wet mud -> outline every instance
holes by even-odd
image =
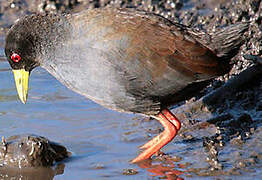
[[[38,12],[46,12],[73,13],[90,8],[98,8],[106,6],[121,7],[131,7],[153,12],[161,15],[173,21],[196,28],[198,30],[212,33],[219,29],[238,22],[249,22],[249,29],[245,36],[245,41],[236,56],[232,60],[232,69],[229,74],[218,78],[213,81],[202,91],[193,98],[174,106],[172,110],[182,122],[182,128],[179,134],[168,147],[163,150],[167,154],[161,153],[150,160],[134,165],[127,165],[129,160],[137,155],[136,148],[162,131],[160,125],[153,120],[135,115],[131,117],[127,115],[120,118],[118,114],[106,111],[105,115],[97,115],[99,107],[92,105],[91,111],[87,114],[88,118],[83,116],[82,111],[89,105],[89,101],[79,105],[79,99],[83,101],[81,98],[77,97],[73,105],[67,101],[68,97],[74,100],[75,96],[62,94],[59,86],[55,87],[58,92],[47,92],[50,97],[46,96],[42,98],[35,95],[35,102],[42,100],[49,102],[61,101],[69,104],[69,112],[73,107],[83,108],[75,117],[79,121],[91,119],[101,118],[98,125],[105,124],[102,134],[94,135],[98,131],[91,128],[92,133],[79,133],[79,126],[75,124],[76,128],[71,131],[71,125],[65,131],[70,137],[71,142],[80,141],[75,144],[66,144],[73,149],[76,145],[78,154],[86,149],[86,154],[75,159],[80,158],[81,163],[74,164],[77,160],[66,163],[75,179],[83,179],[83,177],[90,177],[90,179],[188,179],[210,178],[231,179],[237,178],[254,179],[262,179],[262,94],[262,67],[249,60],[245,59],[243,55],[249,54],[261,56],[262,52],[262,25],[262,0],[177,0],[173,1],[167,0],[152,1],[148,0],[143,1],[135,0],[128,1],[122,0],[95,0],[91,1],[73,0],[58,1],[50,0],[39,0],[35,1],[29,0],[11,0],[9,1],[0,1],[0,36],[4,37],[9,27],[22,15]],[[13,95],[2,90],[1,96],[4,102],[16,100],[14,89]],[[57,174],[63,174],[60,167],[55,171],[48,169],[51,179]],[[81,144],[81,140],[88,139],[98,141],[95,145]],[[120,132],[115,135],[121,139],[108,137],[112,129]],[[68,123],[65,118],[71,119],[71,115],[61,115],[62,123]],[[128,119],[121,126],[112,119]],[[70,179],[71,175],[65,173],[62,179]],[[85,170],[86,174],[76,169],[74,165]],[[57,114],[48,109],[42,113]],[[101,128],[90,120],[92,127]],[[59,104],[56,110],[60,110],[65,107]],[[73,138],[76,131],[81,138]],[[104,148],[109,146],[111,150],[109,154]],[[104,141],[95,139],[103,136]],[[0,46],[3,47],[5,41],[1,41]],[[115,143],[113,148],[108,142]],[[113,164],[119,164],[115,168]]]

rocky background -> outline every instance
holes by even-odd
[[[242,55],[251,54],[261,56],[262,52],[262,4],[261,0],[158,0],[146,0],[142,1],[138,0],[0,0],[0,30],[1,36],[4,36],[10,26],[20,17],[24,15],[37,12],[66,13],[75,13],[85,9],[99,8],[104,6],[121,7],[131,7],[153,12],[161,15],[169,19],[208,33],[216,32],[216,30],[238,22],[249,22],[250,26],[248,31],[245,35],[246,40],[239,52],[232,60],[234,65],[230,73],[215,80],[197,96],[188,101],[182,106],[176,106],[175,110],[179,118],[183,120],[183,128],[180,134],[182,140],[194,142],[199,140],[203,141],[203,145],[209,155],[210,168],[206,170],[196,168],[191,171],[198,175],[225,174],[225,175],[240,174],[243,170],[246,171],[251,167],[261,166],[262,156],[262,145],[261,141],[262,127],[262,80],[261,66],[257,66],[254,73],[252,69],[247,73],[249,78],[244,80],[247,75],[238,76],[242,72],[254,66],[254,62],[245,59]],[[245,151],[234,155],[234,157],[226,163],[220,160],[226,157],[220,157],[219,152],[228,144],[231,146],[244,148]],[[216,91],[224,85],[227,81],[233,77],[237,78],[236,82],[242,82],[237,85],[220,92],[217,96],[207,103],[199,98]],[[195,131],[203,129],[215,129],[211,135],[202,134]],[[225,170],[225,164],[231,168]]]

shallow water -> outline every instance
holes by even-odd
[[[29,98],[27,104],[23,105],[18,99],[12,74],[9,65],[6,61],[0,61],[0,74],[1,78],[0,93],[0,135],[8,137],[16,134],[31,133],[47,137],[51,140],[59,142],[68,148],[74,154],[71,158],[59,164],[51,169],[39,170],[42,172],[41,176],[37,174],[37,179],[52,179],[55,174],[57,174],[54,179],[124,179],[175,179],[177,174],[181,177],[187,179],[209,179],[210,177],[204,174],[200,175],[196,175],[199,171],[208,169],[210,165],[205,161],[208,156],[203,147],[202,136],[210,136],[214,134],[212,127],[199,132],[192,130],[193,134],[197,139],[193,141],[186,141],[180,137],[176,138],[162,150],[169,154],[174,159],[163,161],[155,161],[151,164],[142,166],[131,164],[128,161],[137,156],[139,152],[138,147],[143,144],[158,133],[161,126],[155,121],[149,120],[139,115],[120,113],[106,109],[83,97],[67,89],[43,69],[38,68],[32,72],[30,80]],[[261,168],[262,164],[261,159],[258,158],[257,162],[247,169],[240,170],[242,175],[232,175],[227,176],[214,173],[214,177],[238,179],[247,179],[262,178],[262,173]],[[229,145],[221,152],[221,158],[225,167],[231,167],[235,162],[231,162],[230,158],[235,158],[237,152],[248,153],[241,148]],[[0,171],[2,177],[7,173],[6,179],[13,177],[24,179],[35,179],[37,173],[16,172],[12,174]],[[247,147],[259,153],[261,152],[261,138],[254,137],[248,143]],[[125,175],[129,168],[130,170],[133,175]],[[1,47],[0,52],[3,56],[3,50]],[[261,127],[258,136],[262,134]]]

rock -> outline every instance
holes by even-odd
[[[45,167],[54,165],[57,162],[61,161],[66,158],[70,156],[70,154],[65,147],[54,142],[50,141],[44,137],[36,135],[15,135],[17,136],[12,136],[7,139],[3,138],[0,146],[0,166],[15,167],[21,168],[30,167]]]

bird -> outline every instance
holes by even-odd
[[[9,30],[6,37],[5,53],[14,75],[18,95],[22,103],[26,103],[28,94],[29,76],[33,69],[39,66],[46,70],[66,87],[107,108],[121,112],[136,113],[152,117],[159,121],[164,128],[163,132],[139,148],[145,150],[130,162],[137,163],[150,158],[175,137],[181,127],[181,123],[171,111],[170,107],[193,96],[206,86],[214,78],[229,72],[232,66],[230,60],[237,52],[244,40],[243,35],[248,28],[248,23],[240,23],[231,25],[213,33],[204,32],[167,19],[154,13],[130,8],[117,8],[107,7],[90,10],[84,10],[78,13],[67,14],[45,13],[39,13],[28,15],[19,19]]]

